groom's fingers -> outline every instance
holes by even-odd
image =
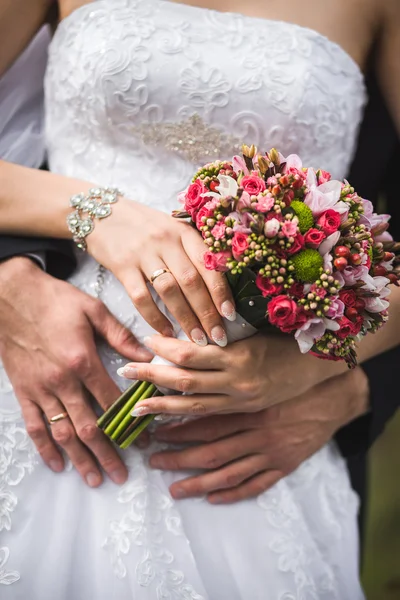
[[[42,459],[47,465],[51,469],[55,472],[61,472],[64,468],[64,462],[63,458],[50,434],[48,427],[45,422],[43,413],[35,402],[21,398],[21,408],[26,427],[27,432],[33,441]]]
[[[214,471],[180,481],[173,484],[170,488],[171,495],[177,499],[188,497],[193,497],[202,496],[218,490],[236,488],[250,478],[266,469],[266,460],[264,456],[260,455],[253,455]]]
[[[176,424],[170,424],[158,427],[153,434],[156,440],[173,444],[177,444],[201,442],[211,442],[240,432],[253,427],[253,423],[250,422],[250,413],[246,414],[239,414],[215,416],[195,419],[187,422]]]
[[[256,475],[238,486],[233,488],[208,494],[208,501],[213,504],[225,504],[237,502],[256,497],[273,487],[285,474],[277,470],[267,470]]]

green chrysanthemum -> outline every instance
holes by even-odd
[[[321,272],[321,268],[323,265],[323,259],[317,250],[311,249],[305,249],[292,257],[291,261],[294,267],[294,274],[297,280],[304,283],[312,283],[319,279]]]
[[[300,200],[293,200],[290,207],[298,218],[299,220],[299,228],[301,233],[303,234],[313,227],[314,223],[313,215],[311,209]]]

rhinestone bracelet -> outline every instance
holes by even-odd
[[[67,216],[67,225],[69,230],[73,236],[73,240],[81,250],[86,251],[87,249],[86,237],[94,230],[94,219],[102,219],[111,215],[112,211],[111,205],[117,202],[122,193],[116,188],[110,188],[90,188],[87,194],[81,193],[74,195],[70,198],[70,206],[75,210]]]

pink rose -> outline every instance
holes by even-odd
[[[215,270],[222,272],[224,272],[228,270],[227,265],[227,261],[231,259],[232,257],[230,252],[228,251],[222,251],[214,254],[215,259],[216,261],[216,265]]]
[[[283,233],[286,237],[294,237],[298,231],[298,225],[297,220],[286,220],[282,223],[282,227],[281,229]]]
[[[318,170],[317,175],[317,179],[318,185],[320,185],[327,182],[331,180],[331,176],[329,172],[322,170]]]
[[[216,270],[217,264],[216,254],[210,251],[207,251],[204,255],[204,262],[206,269],[211,270]]]
[[[341,215],[334,210],[329,209],[323,213],[318,219],[317,223],[322,229],[327,236],[328,236],[335,232],[339,229],[341,222]]]
[[[232,251],[233,255],[236,260],[240,260],[247,249],[249,245],[248,238],[246,234],[239,232],[235,232],[232,241]]]
[[[302,307],[298,307],[295,301],[284,295],[279,295],[271,300],[268,305],[268,317],[271,324],[288,333],[302,326],[307,320],[307,318]]]
[[[240,183],[240,187],[242,187],[245,191],[251,195],[257,195],[262,192],[266,189],[266,185],[264,180],[257,175],[248,175],[243,178]]]
[[[273,197],[271,196],[265,196],[263,197],[256,202],[258,203],[253,204],[253,208],[258,211],[263,213],[267,212],[271,210],[273,206],[275,201]]]
[[[280,229],[280,222],[279,220],[275,218],[271,218],[265,222],[264,229],[264,234],[265,234],[267,238],[271,238],[275,237],[278,233]]]
[[[312,228],[304,235],[304,239],[306,246],[313,248],[318,248],[322,242],[326,237],[325,233],[324,232],[314,228]]]
[[[211,233],[216,240],[219,240],[223,238],[225,234],[226,229],[226,225],[225,224],[221,222],[217,222],[217,224],[212,228]]]
[[[292,255],[298,252],[304,248],[305,244],[304,238],[302,234],[298,233],[294,239],[294,241],[290,248],[287,249],[287,254]]]
[[[202,196],[207,191],[205,187],[203,182],[199,179],[198,179],[189,186],[186,192],[185,203],[185,207],[188,213],[194,218],[199,209],[207,202],[207,198]]]
[[[191,217],[194,219],[195,217],[197,229],[200,229],[204,224],[202,220],[203,217],[208,218],[214,217],[214,212],[219,203],[218,199],[214,199],[207,202],[200,209],[195,216]]]
[[[258,274],[256,280],[256,286],[261,290],[263,297],[278,295],[282,290],[284,286],[277,284],[272,284],[269,278],[264,277]]]

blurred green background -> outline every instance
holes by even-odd
[[[367,600],[400,600],[400,411],[389,424],[385,431],[377,441],[370,453],[369,478],[369,503],[367,515],[366,542],[363,573],[363,582]]]

